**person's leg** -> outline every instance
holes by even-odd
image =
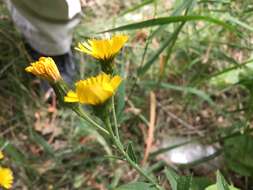
[[[24,37],[26,46],[28,52],[35,61],[41,56],[49,56],[53,58],[58,66],[61,73],[66,82],[70,82],[73,76],[75,67],[70,47],[71,46],[73,30],[75,26],[79,23],[80,17],[79,12],[80,14],[81,9],[79,0],[35,0],[37,1],[29,0],[14,0],[10,1],[6,1],[11,14],[13,20],[18,29]]]

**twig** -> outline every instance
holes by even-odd
[[[189,129],[196,129],[191,125],[189,124],[182,119],[178,117],[178,116],[171,112],[165,109],[160,102],[157,102],[157,104],[161,110],[165,112],[169,117],[175,120],[180,124]]]
[[[169,117],[173,119],[186,128],[191,130],[195,130],[198,135],[203,136],[203,133],[200,131],[199,131],[193,126],[187,123],[187,122],[180,118],[175,114],[165,109],[160,102],[157,102],[157,104],[162,111],[164,111],[164,113],[166,113]]]
[[[154,138],[155,123],[156,117],[156,98],[154,92],[151,91],[150,94],[150,119],[148,131],[148,136],[145,143],[146,144],[146,148],[144,153],[144,157],[142,161],[142,165],[146,165],[144,164],[146,163],[148,158],[151,151],[152,146]]]

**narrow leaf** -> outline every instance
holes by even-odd
[[[48,144],[48,142],[40,135],[36,132],[32,130],[31,131],[31,139],[36,143],[41,146],[46,153],[52,157],[55,157],[54,151],[50,144]]]
[[[191,189],[192,177],[190,176],[180,176],[178,180],[177,189],[178,190],[189,190]]]
[[[228,24],[225,22],[216,18],[211,17],[207,16],[195,15],[189,15],[187,16],[173,16],[156,18],[148,20],[125,25],[104,31],[103,31],[99,33],[111,32],[129,30],[133,30],[140,29],[148,27],[159,26],[174,23],[178,22],[197,21],[204,21],[212,23],[223,26],[225,28],[232,31],[235,31],[235,29],[232,25]]]
[[[133,162],[137,163],[137,159],[133,148],[132,142],[131,142],[127,145],[127,149],[126,150],[128,154],[132,161],[135,161]]]
[[[178,35],[182,28],[184,24],[183,22],[181,25],[177,27],[177,28],[173,33],[173,34],[168,37],[163,43],[152,57],[147,61],[143,67],[139,68],[137,72],[138,72],[138,75],[143,75],[151,66],[159,56],[164,50],[166,47],[171,46],[171,47],[174,46],[170,44],[174,44],[176,40]]]
[[[176,173],[175,171],[170,168],[166,168],[165,170],[165,174],[167,179],[169,182],[171,186],[171,189],[173,190],[177,190],[177,181],[179,177]]]
[[[194,94],[195,95],[208,102],[209,104],[214,105],[214,103],[210,97],[209,96],[209,95],[202,91],[192,87],[179,86],[167,83],[165,83],[161,82],[160,84],[159,82],[159,88],[169,89],[179,91],[186,93]],[[142,85],[147,86],[152,88],[157,87],[157,82],[151,81],[146,81],[148,82],[143,82]]]
[[[220,172],[219,170],[217,173],[217,186],[218,190],[229,190],[229,186],[225,179]]]

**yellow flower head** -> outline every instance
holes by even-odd
[[[49,57],[40,57],[39,60],[33,63],[31,63],[31,66],[26,67],[25,71],[30,72],[39,77],[47,80],[51,82],[56,82],[60,80],[61,78],[59,71],[53,59]]]
[[[77,48],[76,46],[76,50],[78,50],[92,56],[96,59],[104,61],[111,61],[114,57],[121,49],[128,39],[128,36],[124,35],[116,35],[109,39],[91,39],[86,42],[80,43],[79,43]]]
[[[68,93],[66,97],[65,95],[64,101],[67,102],[79,102],[83,104],[87,104],[96,105],[101,104],[104,102],[114,94],[117,88],[120,84],[122,80],[120,76],[117,75],[113,77],[104,73],[102,73],[95,77],[92,77],[85,80],[81,80],[76,83],[76,92],[70,91]]]
[[[0,167],[0,186],[5,187],[3,188],[10,189],[12,187],[13,181],[14,177],[13,179],[13,174],[11,170],[8,168],[6,168]]]
[[[4,158],[4,155],[2,151],[0,151],[0,160]]]

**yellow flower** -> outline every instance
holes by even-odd
[[[5,187],[3,188],[10,189],[12,187],[13,181],[14,177],[13,179],[13,174],[11,170],[8,168],[6,168],[0,167],[0,186]]]
[[[4,158],[4,153],[3,155],[2,151],[0,151],[0,160]]]
[[[64,99],[65,102],[79,102],[83,104],[87,104],[96,105],[101,104],[104,102],[114,94],[117,88],[120,84],[122,80],[120,76],[117,75],[113,77],[104,73],[102,73],[95,77],[92,77],[85,80],[81,80],[76,83],[76,92],[72,91],[68,92]]]
[[[47,80],[51,82],[56,82],[60,80],[61,78],[59,71],[53,59],[49,57],[40,57],[39,60],[33,63],[31,63],[31,66],[26,67],[25,71],[30,72],[39,77]]]
[[[75,48],[75,49],[88,54],[99,60],[106,61],[111,61],[114,57],[120,50],[126,42],[128,40],[128,36],[124,35],[116,35],[109,39],[91,39],[86,42],[80,43],[78,43],[78,47]]]

